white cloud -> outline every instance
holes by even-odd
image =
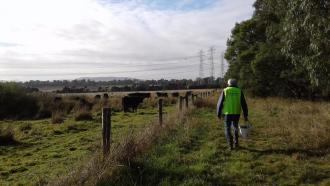
[[[195,78],[198,74],[198,58],[180,60],[177,64],[173,61],[162,61],[158,59],[164,59],[196,55],[200,49],[205,49],[214,44],[219,52],[224,50],[226,41],[234,24],[250,17],[252,13],[252,6],[253,0],[222,0],[217,2],[211,7],[186,11],[180,10],[161,10],[153,9],[138,1],[133,1],[122,3],[100,3],[94,0],[31,0],[27,1],[17,0],[0,0],[0,80],[58,79],[75,78],[82,76],[125,76],[141,78]],[[194,64],[186,68],[182,68],[183,63]],[[167,70],[151,70],[156,66]],[[181,5],[187,4],[191,0],[184,0]],[[131,72],[138,70],[147,70],[144,72]],[[216,56],[217,61],[220,56]]]

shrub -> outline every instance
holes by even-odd
[[[38,119],[43,119],[52,117],[52,112],[50,110],[43,109],[39,110],[39,111],[36,117]]]
[[[93,120],[93,117],[91,112],[86,110],[82,110],[84,109],[77,111],[75,114],[75,121],[91,120]]]
[[[16,141],[14,137],[14,130],[13,132],[12,128],[8,127],[4,129],[2,128],[0,128],[0,145],[3,146],[13,144],[17,143],[16,142]]]
[[[39,103],[39,110],[36,116],[37,119],[41,119],[48,118],[52,117],[53,103],[53,97],[48,94],[42,93],[37,93],[33,95],[38,99]]]
[[[17,84],[13,83],[1,83],[0,86],[0,104],[2,108],[0,111],[0,119],[23,119],[34,118],[36,115],[39,109],[38,103],[37,99],[29,94],[27,94],[27,92],[23,87],[19,87]]]
[[[59,101],[55,101],[55,95],[53,95],[49,93],[36,93],[33,95],[38,101],[39,109],[37,114],[36,117],[37,119],[41,119],[48,118],[52,117],[52,113],[55,112],[62,112],[63,115],[71,113],[71,112],[76,105],[79,106],[76,102],[75,100],[70,99],[70,97],[65,97]]]

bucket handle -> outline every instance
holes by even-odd
[[[249,120],[244,122],[245,124],[248,128],[252,128],[251,122]]]

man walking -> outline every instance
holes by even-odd
[[[233,137],[231,133],[231,125],[233,125],[234,129],[234,147],[237,148],[239,147],[238,138],[238,124],[240,116],[241,111],[241,107],[242,108],[245,121],[248,121],[248,110],[245,98],[243,92],[237,86],[237,81],[234,79],[229,79],[228,82],[228,87],[224,89],[219,99],[217,106],[217,115],[220,119],[222,114],[224,117],[224,122],[226,139],[229,146],[229,149],[232,150],[233,148]]]

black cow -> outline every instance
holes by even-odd
[[[179,97],[179,93],[177,92],[173,92],[172,95],[172,97]]]
[[[93,107],[93,103],[91,103],[84,98],[80,98],[79,101],[79,107],[81,108],[85,108],[89,110]]]
[[[149,93],[129,93],[128,96],[133,97],[137,97],[150,98],[151,96],[151,94]]]
[[[101,95],[96,95],[95,94],[94,99],[97,100],[101,99]]]
[[[73,99],[76,101],[79,101],[81,97],[77,96],[76,95]]]
[[[110,96],[106,93],[104,93],[103,96],[104,99],[108,99],[109,97]]]
[[[62,97],[55,97],[54,99],[54,103],[58,103],[58,102],[62,101]]]
[[[192,95],[192,91],[187,91],[186,94],[187,95],[189,96]]]
[[[88,101],[84,98],[80,98],[79,100],[79,104],[82,105],[86,105]]]
[[[157,94],[157,97],[168,97],[168,93],[160,92],[155,93]]]
[[[130,112],[128,111],[136,112],[138,107],[140,103],[142,103],[145,98],[143,97],[124,96],[122,99],[122,104],[124,112]]]

